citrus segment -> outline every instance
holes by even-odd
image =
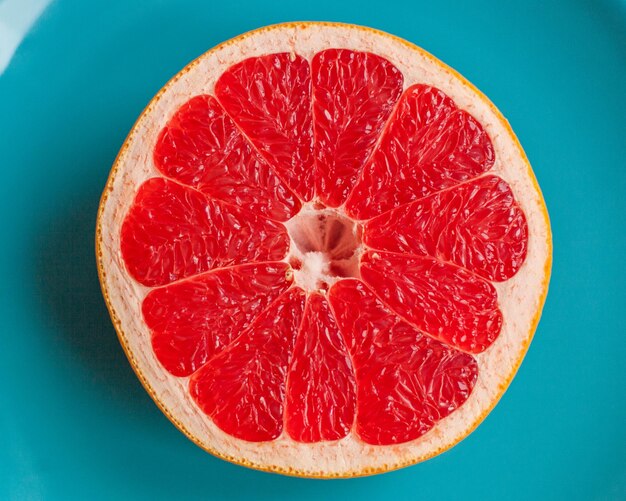
[[[277,438],[283,430],[283,422],[285,391],[288,363],[304,310],[305,294],[301,289],[294,287],[277,298],[238,338],[191,376],[190,383],[190,393],[203,411],[213,419],[217,426],[231,435],[249,441],[265,441]]]
[[[320,293],[313,293],[308,296],[303,322],[299,330],[288,376],[286,413],[285,417],[287,431],[294,440],[310,443],[325,440],[336,440],[346,436],[353,424],[355,409],[355,381],[352,367],[347,350],[327,301]]]
[[[452,100],[441,91],[431,86],[418,84],[406,89],[376,149],[346,203],[347,212],[358,219],[368,219],[400,205],[417,199],[439,190],[447,188],[485,172],[494,165],[495,155],[492,143],[481,125],[467,112],[457,109]]]
[[[528,227],[525,217],[506,182],[496,176],[485,176],[392,210],[367,222],[364,226],[364,243],[371,248],[375,249],[433,257],[445,261],[450,261],[490,280],[503,281],[515,275],[526,258],[528,239]]]
[[[216,270],[150,291],[143,302],[142,311],[145,322],[152,334],[152,347],[159,362],[174,376],[188,376],[201,367],[215,354],[223,349],[258,317],[268,305],[291,286],[287,263],[277,262],[244,265]]]
[[[227,115],[214,97],[202,94],[191,99],[180,108],[161,131],[154,152],[154,161],[157,169],[165,175],[182,183],[194,187],[213,198],[222,200],[281,221],[288,219],[296,213],[300,207],[299,200],[276,175],[264,159],[256,152]]]
[[[209,198],[195,190],[162,178],[152,178],[142,184],[124,221],[121,232],[121,252],[128,271],[137,281],[147,286],[159,286],[215,268],[256,261],[280,260],[285,256],[289,246],[289,238],[284,226],[251,213]]]
[[[317,164],[317,193],[323,203],[336,208],[345,201],[389,116],[402,91],[403,83],[402,73],[386,59],[374,54],[343,49],[329,49],[318,53],[312,58],[313,94],[313,110],[315,137],[315,156]]]
[[[357,385],[357,402],[356,431],[362,440],[373,445],[386,445],[406,442],[417,438],[432,428],[435,423],[448,415],[467,400],[476,382],[478,371],[477,363],[472,356],[458,351],[424,335],[394,314],[359,280],[345,280],[334,285],[329,292],[329,299],[354,363]]]
[[[291,53],[278,53],[265,56],[249,58],[231,67],[224,72],[215,85],[215,94],[225,109],[255,146],[274,167],[276,171],[303,200],[310,200],[314,193],[314,182],[313,133],[311,115],[311,79],[309,62],[302,57]]]
[[[429,257],[403,255],[378,251],[364,253],[361,262],[361,277],[391,309],[418,329],[435,338],[462,350],[473,353],[482,352],[493,343],[500,331],[502,323],[502,316],[498,307],[496,291],[492,284],[461,268]]]

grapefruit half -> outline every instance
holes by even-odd
[[[239,36],[205,53],[180,72],[155,96],[132,129],[113,166],[99,207],[96,241],[98,269],[104,296],[123,348],[143,385],[167,417],[197,445],[217,456],[244,466],[298,476],[343,477],[377,473],[419,462],[447,450],[470,433],[489,413],[510,383],[532,339],[547,292],[551,262],[551,236],[545,204],[525,154],[505,119],[478,89],[425,51],[396,37],[367,28],[331,23],[294,23],[267,27]]]

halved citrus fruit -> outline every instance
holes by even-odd
[[[240,36],[209,51],[184,69],[155,97],[134,126],[115,163],[102,198],[97,225],[97,262],[104,295],[122,345],[140,379],[165,414],[194,442],[219,457],[254,468],[305,476],[352,476],[380,472],[421,461],[451,447],[473,430],[499,400],[520,364],[538,322],[548,286],[551,258],[551,238],[546,208],[528,161],[508,124],[491,103],[462,77],[417,47],[392,36],[367,28],[329,23],[295,23],[268,27]]]

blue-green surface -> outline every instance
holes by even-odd
[[[279,2],[225,1],[83,2],[59,0],[51,4],[24,41],[0,81],[0,212],[2,219],[0,309],[0,499],[217,499],[222,498],[295,499],[626,499],[626,306],[624,260],[626,253],[626,4],[621,1],[434,2],[351,1]],[[377,27],[419,44],[461,72],[489,96],[511,121],[534,167],[550,211],[554,235],[554,264],[550,291],[538,332],[522,367],[502,401],[475,433],[450,451],[426,463],[384,475],[346,481],[318,481],[279,477],[227,464],[201,451],[171,425],[140,386],[121,350],[100,295],[93,254],[93,237],[96,209],[111,163],[136,117],[159,88],[185,64],[215,44],[250,29],[275,22],[310,19],[345,21]]]

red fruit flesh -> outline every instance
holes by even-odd
[[[311,200],[314,194],[313,134],[311,112],[311,80],[309,63],[302,57],[286,53],[247,59],[231,67],[222,74],[215,86],[216,97],[256,148],[267,158],[277,174],[288,183],[303,200]]]
[[[355,383],[353,371],[347,350],[327,301],[322,295],[315,293],[308,297],[305,316],[297,338],[288,377],[286,412],[286,427],[290,436],[299,442],[314,442],[340,439],[347,435],[354,421],[355,403]]]
[[[477,379],[478,367],[472,356],[460,352],[426,336],[402,320],[388,309],[360,280],[345,280],[336,284],[329,292],[329,299],[351,355],[355,370],[357,385],[357,402],[356,433],[367,443],[385,445],[406,442],[422,435],[438,421],[456,409],[468,398]]]
[[[405,91],[386,130],[381,137],[379,146],[364,169],[346,204],[347,213],[357,219],[368,219],[400,205],[423,197],[431,193],[447,188],[485,172],[493,166],[495,155],[490,139],[479,123],[465,111],[458,110],[450,98],[436,88],[422,85],[414,85]]]
[[[190,393],[204,412],[211,417],[220,428],[231,435],[250,441],[265,441],[277,438],[282,433],[287,370],[297,331],[303,315],[305,295],[301,289],[294,287],[280,296],[276,301],[269,305],[249,327],[225,349],[213,358],[190,378]]]
[[[495,176],[486,176],[397,208],[369,221],[364,228],[364,241],[370,248],[408,254],[427,256],[454,263],[489,280],[504,281],[515,275],[525,258],[527,249],[528,229],[524,214],[516,203],[510,188],[503,180]]]
[[[193,187],[213,198],[242,207],[276,220],[283,221],[293,216],[300,208],[299,200],[276,175],[270,166],[252,147],[214,97],[204,95],[192,98],[177,111],[160,133],[154,153],[154,161],[157,168],[166,176]]]
[[[284,226],[249,212],[211,199],[192,189],[161,178],[154,178],[147,181],[140,187],[133,204],[123,223],[121,234],[121,252],[129,273],[139,282],[147,286],[159,286],[216,268],[249,262],[279,260],[285,256],[289,246],[289,238]]]
[[[494,149],[484,128],[437,88],[417,84],[402,92],[404,76],[388,61],[374,54],[333,48],[314,55],[310,62],[298,55],[283,53],[249,58],[227,69],[215,84],[215,96],[195,96],[176,111],[160,133],[152,158],[163,178],[148,179],[140,187],[121,227],[121,254],[130,276],[150,289],[141,306],[156,357],[171,375],[189,378],[189,391],[197,405],[221,430],[240,439],[257,442],[286,436],[307,443],[342,439],[352,432],[362,441],[376,445],[400,444],[420,437],[467,400],[477,380],[478,366],[472,354],[486,350],[498,337],[503,321],[492,281],[506,281],[524,265],[528,242],[527,221],[505,180],[484,173],[494,165]]]
[[[427,257],[405,255],[371,251],[363,255],[361,262],[361,277],[393,311],[419,329],[433,337],[459,349],[473,353],[483,352],[498,336],[502,323],[502,316],[498,307],[496,291],[492,284],[461,268]]]
[[[177,376],[188,376],[201,367],[215,354],[222,350],[256,319],[270,303],[291,286],[291,282],[286,276],[289,265],[279,262],[236,266],[217,270],[163,287],[154,289],[144,299],[142,310],[145,322],[152,332],[152,345],[158,359],[169,372]]]
[[[344,203],[366,160],[370,155],[383,127],[402,91],[403,76],[388,60],[374,54],[347,50],[330,49],[316,54],[312,61],[313,89],[313,119],[315,134],[315,156],[317,163],[316,191],[322,202],[331,207],[336,207]]]

